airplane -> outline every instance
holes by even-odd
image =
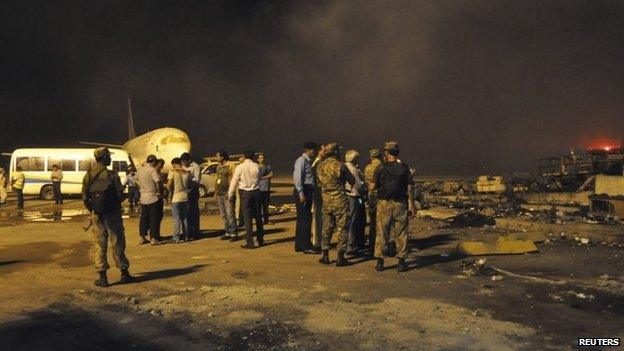
[[[148,155],[152,154],[165,160],[164,173],[168,173],[171,169],[171,159],[178,157],[185,152],[190,152],[191,148],[191,143],[187,134],[180,129],[169,127],[160,128],[141,135],[137,136],[134,128],[132,108],[130,99],[128,99],[128,134],[129,140],[122,145],[115,144],[79,141],[80,144],[117,148],[121,148],[129,154],[131,161],[134,165],[139,165],[145,162]]]

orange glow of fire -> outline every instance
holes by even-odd
[[[588,143],[589,145],[588,149],[591,150],[603,150],[608,152],[614,149],[618,149],[617,143],[612,140],[604,139],[597,139],[599,140],[595,140],[592,142]]]

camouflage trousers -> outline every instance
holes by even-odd
[[[378,258],[384,258],[383,250],[387,242],[392,239],[396,242],[397,254],[397,258],[406,258],[408,252],[407,248],[408,236],[408,207],[406,203],[389,200],[385,200],[379,199],[377,203],[377,231],[376,235],[374,256]]]
[[[367,206],[368,204],[369,226],[369,233],[368,240],[370,247],[374,249],[376,239],[377,231],[377,191],[376,190],[369,192]]]
[[[339,232],[337,247],[338,252],[345,252],[349,236],[349,226],[350,222],[348,198],[346,196],[337,198],[331,197],[323,197],[322,216],[322,241],[321,250],[329,250],[331,241],[334,231],[338,230]]]
[[[92,229],[95,246],[95,268],[98,272],[106,270],[110,268],[107,259],[108,242],[110,241],[110,245],[112,250],[112,255],[116,265],[120,269],[127,269],[129,266],[129,262],[125,254],[125,246],[126,246],[124,230],[121,214],[119,213],[104,214],[99,216],[94,213],[92,215],[93,231]]]

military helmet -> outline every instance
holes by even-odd
[[[331,143],[327,143],[325,147],[325,151],[327,156],[334,156],[339,154],[341,148],[339,144],[336,142],[329,142]]]
[[[397,142],[395,141],[387,141],[384,146],[384,150],[399,149],[399,146]]]
[[[107,147],[99,147],[94,150],[94,157],[97,159],[102,157],[107,156],[112,154]]]
[[[397,156],[399,155],[399,146],[397,142],[393,141],[387,141],[384,146],[384,150],[388,152],[390,155]]]

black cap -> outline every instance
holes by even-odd
[[[191,154],[188,152],[184,152],[180,157],[181,160],[184,161],[191,161],[192,159]]]
[[[319,148],[318,144],[317,144],[313,142],[307,142],[303,144],[303,148],[305,149],[309,149],[318,150]]]
[[[147,158],[146,162],[149,163],[155,163],[157,160],[156,156],[151,154],[147,157]]]

